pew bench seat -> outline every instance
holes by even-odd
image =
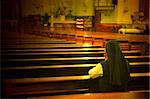
[[[12,79],[7,79],[3,81],[7,83],[18,84],[27,84],[36,83],[40,83],[43,82],[41,83],[50,82],[57,82],[66,81],[70,80],[68,81],[81,80],[85,80],[90,79],[90,76],[88,75],[83,75],[79,76],[68,76],[54,77],[47,77],[33,78],[26,78]],[[131,73],[131,77],[139,77],[148,76],[149,78],[150,74],[150,73]]]

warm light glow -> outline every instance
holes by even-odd
[[[85,93],[87,94],[83,94],[86,95],[93,95],[89,93]]]
[[[83,46],[87,47],[93,45],[89,43],[84,43]]]

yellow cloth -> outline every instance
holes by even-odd
[[[136,29],[125,29],[121,28],[120,30],[119,28],[119,33],[122,33],[120,32],[125,33],[142,33],[143,31],[144,30]]]
[[[92,78],[93,79],[98,77],[101,76],[102,78],[103,74],[103,69],[101,63],[98,63],[97,65],[88,71],[88,73],[91,79]]]

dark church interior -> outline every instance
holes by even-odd
[[[1,0],[1,48],[1,98],[4,99],[149,99],[149,78],[150,74],[149,69],[150,62],[149,61],[150,57],[149,52],[149,32],[150,28],[149,13],[149,0]],[[121,50],[125,58],[129,61],[131,77],[127,85],[127,91],[100,92],[96,91],[97,85],[97,79],[90,79],[88,72],[91,68],[95,67],[99,62],[104,61],[105,45],[109,40],[116,40],[120,45]]]

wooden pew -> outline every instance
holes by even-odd
[[[130,44],[130,50],[141,50],[143,54],[148,54],[149,52],[149,44],[146,42],[141,42],[135,41],[137,42],[129,42]]]
[[[55,31],[51,31],[55,33],[57,32],[62,33],[66,32],[64,33],[71,34],[75,34],[77,36],[93,36],[91,37],[96,38],[111,39],[117,39],[115,40],[120,39],[122,39],[130,41],[143,41],[141,42],[145,41],[143,42],[148,42],[148,39],[149,37],[145,35],[135,35],[127,34],[125,35],[116,33],[102,32],[98,32],[84,31],[75,31],[61,30],[57,30]]]
[[[67,41],[70,42],[76,42],[76,35],[74,34],[68,34],[68,36]]]
[[[113,98],[118,99],[148,99],[149,97],[149,90],[145,90],[141,91],[137,91],[123,92],[103,93],[91,93],[79,94],[67,95],[51,96],[44,96],[34,97],[30,97],[27,99],[115,99]]]
[[[35,53],[28,52],[24,53],[26,52],[22,53],[24,52],[17,53],[13,52],[15,53],[7,53],[9,54],[5,53],[3,54],[5,55],[38,55],[36,54],[40,55],[44,55],[57,54],[105,54],[106,53],[103,49],[101,52],[101,48],[98,52],[88,51],[88,50],[84,52],[77,52],[75,51],[69,52],[69,49],[68,52],[64,52],[64,50],[62,49],[58,52],[54,52],[50,50],[48,51],[50,52],[42,52],[44,53],[38,52],[33,52]],[[132,50],[134,51],[122,51],[123,54],[131,55],[134,54],[136,55],[141,54],[141,51],[137,50]]]
[[[89,44],[92,45],[93,43],[93,38],[91,37],[85,36],[84,39],[83,43],[85,44]]]
[[[20,83],[20,82],[21,81],[22,81],[21,84],[22,82],[23,84],[24,80],[22,79],[25,79],[25,82],[26,84],[26,82],[29,83],[30,81],[34,81],[32,82],[38,83],[37,80],[39,80],[39,78],[32,78],[34,79],[31,78],[21,78],[21,80],[20,80],[14,79],[16,80],[8,80],[9,83],[12,82],[10,83],[15,82],[15,84],[18,80],[19,82],[17,83]],[[139,74],[133,73],[131,76],[135,78],[135,77],[139,78],[137,77],[146,77],[144,76],[149,77],[149,73],[137,73]],[[81,78],[87,78],[89,76],[83,76],[80,78],[79,76],[74,76],[70,78],[73,78],[68,81],[72,80],[75,81],[73,80],[77,81],[75,80],[81,80]],[[64,79],[60,78],[62,77],[62,76],[57,79],[54,78],[58,78],[56,77],[53,78],[57,81],[61,80],[59,81],[65,81],[66,80],[67,82],[68,78],[70,77],[66,76],[69,77]],[[132,58],[130,59],[135,58],[144,58],[142,55],[142,57],[140,56],[141,57],[133,56],[126,56],[126,58]],[[41,81],[44,81],[39,83],[47,83],[50,81],[46,82],[48,81],[46,79],[50,77],[44,78],[46,77],[42,78],[43,80]],[[71,58],[74,60],[79,60],[79,58]],[[58,61],[59,60],[64,59],[62,58],[57,58]],[[138,63],[132,63],[132,65],[136,65]],[[149,56],[145,56],[145,58],[150,58],[149,57]],[[37,61],[40,59],[35,59],[33,60]],[[56,59],[52,58],[51,60],[56,60]],[[81,58],[81,61],[83,59],[84,61],[84,58]],[[143,62],[143,63],[140,64],[147,64]],[[91,59],[93,58],[89,58],[87,59]],[[21,88],[22,89],[17,89],[19,90],[23,89]],[[24,93],[23,91],[21,94]],[[88,86],[84,87],[87,88],[87,87]],[[49,80],[51,81],[50,78]],[[67,58],[66,60],[68,60]],[[17,94],[19,94],[18,92]],[[102,58],[103,60],[103,57]],[[141,78],[140,79],[141,81]],[[147,78],[146,79],[147,81]],[[32,91],[31,92],[32,94]],[[35,92],[34,93],[35,95]]]
[[[92,41],[93,44],[91,45],[98,45],[102,47],[106,46],[105,45],[105,39],[101,38],[93,38],[93,43]]]
[[[10,67],[12,66],[5,67],[0,69],[5,70],[17,70],[17,69],[21,70],[22,68],[22,70],[29,69],[46,69],[61,68],[80,68],[78,67],[82,68],[89,67],[93,67],[97,65],[95,64],[73,64],[71,65],[57,65],[43,66],[31,66],[17,67]],[[130,62],[132,63],[128,63],[133,67],[138,66],[145,66],[143,65],[149,66],[150,64],[150,62]]]
[[[83,44],[84,40],[84,36],[76,36],[76,42],[79,44]]]
[[[53,40],[49,40],[37,41],[32,41],[28,40],[30,41],[26,40],[28,41],[15,42],[11,44],[11,43],[6,44],[8,43],[6,42],[2,43],[4,44],[11,45],[11,46],[20,45],[26,45],[24,46],[29,45],[43,44],[48,44],[46,45],[51,44],[75,44],[75,42],[68,42],[61,40],[51,39]]]
[[[82,93],[88,92],[88,85],[86,85],[87,81],[88,81],[89,77],[88,75],[81,75],[79,76],[67,76],[53,77],[49,77],[31,78],[24,78],[12,79],[8,79],[4,81],[7,84],[9,84],[6,88],[8,87],[9,88],[5,90],[11,89],[12,90],[9,95],[11,97],[24,97],[38,95],[46,94],[51,95],[62,94],[79,93],[79,92]],[[136,90],[138,89],[132,87],[135,85],[135,81],[137,83],[142,80],[145,81],[141,83],[137,85],[139,86],[143,85],[142,83],[145,83],[146,80],[145,79],[148,79],[150,75],[149,73],[131,73],[131,75],[133,79],[134,80],[129,83],[132,83],[134,81],[134,84],[132,84],[129,86],[131,87],[130,90],[132,89]],[[131,65],[135,64],[134,65],[138,63],[131,63],[133,64]],[[61,68],[61,66],[56,67],[59,68]],[[140,64],[144,64],[146,63],[142,63]],[[146,85],[144,84],[144,85],[144,86],[148,86]],[[67,88],[65,87],[67,84]],[[143,80],[143,76],[144,78],[144,80]],[[46,87],[49,86],[49,88]],[[62,86],[57,86],[60,85]],[[54,66],[53,68],[55,68]],[[66,66],[65,68],[67,68]],[[136,81],[135,79],[136,77]],[[14,88],[12,89],[10,88]],[[146,77],[148,78],[145,78]]]
[[[48,82],[55,82],[68,81],[69,80],[70,81],[74,80],[72,81],[77,80],[85,80],[90,79],[89,75],[82,75],[78,76],[67,76],[53,77],[46,77],[32,78],[25,78],[11,79],[3,80],[7,82],[5,83],[18,84],[29,84],[36,83],[40,83],[43,82],[41,83]],[[131,77],[139,77],[148,76],[149,78],[150,74],[150,73],[131,73]]]
[[[48,58],[39,56],[38,58],[26,58],[20,59],[20,54],[18,58],[18,55],[16,58],[12,59],[13,57],[9,59],[3,60],[2,61],[2,65],[8,67],[1,69],[7,72],[10,71],[9,74],[13,70],[15,71],[14,74],[18,72],[29,70],[31,72],[25,77],[21,76],[23,75],[18,75],[21,77],[15,78],[15,75],[14,75],[8,79],[7,80],[4,76],[3,83],[6,84],[6,93],[11,97],[16,97],[20,96],[21,97],[25,97],[29,95],[33,96],[34,95],[39,95],[46,94],[53,95],[58,93],[60,94],[77,93],[84,92],[82,93],[88,92],[88,86],[89,76],[84,72],[94,66],[92,64],[95,64],[99,62],[100,60],[104,60],[104,57],[68,57],[64,58],[63,56],[55,58],[54,57]],[[34,56],[38,55],[40,50],[42,52],[49,51],[50,52],[43,53],[41,55],[45,54],[48,55],[54,55],[58,52],[57,56],[58,55],[62,55],[70,53],[70,56],[72,51],[91,51],[94,54],[92,51],[99,51],[95,53],[95,54],[102,53],[100,52],[104,53],[105,48],[100,48],[96,46],[87,46],[79,45],[77,46],[76,44],[72,46],[73,45],[66,46],[66,44],[58,46],[49,46],[49,44],[41,45],[40,47],[35,44],[28,45],[24,47],[19,45],[18,44],[18,49],[16,49],[16,46],[10,45],[11,46],[9,47],[14,49],[9,49],[5,52],[13,52],[8,54],[14,54],[14,52],[21,52],[25,52],[24,55],[27,55],[26,51],[27,52],[31,51],[29,52],[35,51],[37,54],[32,54]],[[132,67],[140,65],[143,66],[150,64],[148,63],[143,63],[145,62],[149,59],[149,55],[145,55],[140,56],[126,56],[124,57],[130,60],[130,62],[139,62],[137,63],[132,63]],[[136,82],[141,81],[141,80],[146,81],[149,76],[149,72],[141,71],[143,72],[136,73],[136,72],[131,75],[134,78],[138,78],[134,81]],[[39,71],[40,73],[45,72],[46,69],[49,73],[48,69],[51,69],[50,72],[53,70],[54,75],[45,74],[42,76],[38,75]],[[57,51],[68,51],[68,53],[61,53]],[[82,70],[76,74],[73,73],[76,73],[73,69],[76,69],[77,71]],[[75,55],[80,55],[81,53],[79,52],[74,52],[77,54]],[[81,65],[75,65],[77,64],[81,64],[85,69],[84,69],[80,67]],[[71,74],[69,74],[63,75],[66,69],[66,72]],[[85,64],[90,64],[92,65],[88,66],[87,65],[84,67],[83,65]],[[126,51],[127,53],[131,53],[130,51]],[[54,70],[60,69],[60,71],[58,70],[57,72]],[[90,53],[83,53],[84,54],[86,55]],[[65,67],[61,66],[65,64]],[[57,48],[62,48],[60,49],[55,49]],[[66,67],[69,65],[71,67]],[[15,66],[13,67],[11,69],[11,66]],[[73,72],[68,72],[70,70]],[[30,76],[30,73],[34,73],[32,74]],[[33,71],[33,70],[37,70],[38,71]],[[147,85],[146,83],[146,87],[147,89]],[[70,49],[66,48],[69,47]],[[51,50],[52,53],[50,53]],[[134,85],[133,83],[132,86]]]
[[[116,40],[119,42],[120,46],[121,49],[124,50],[130,50],[130,44],[128,40]]]
[[[42,57],[44,58],[48,58],[65,57],[63,58],[68,57],[97,57],[104,56],[105,52],[106,51],[101,50],[103,51],[99,50],[101,51],[95,51],[91,50],[91,51],[82,50],[80,51],[76,49],[72,51],[72,48],[70,52],[68,48],[66,53],[66,49],[62,50],[63,51],[58,51],[58,49],[54,50],[53,48],[53,50],[45,51],[41,52],[37,51],[32,52],[34,51],[14,52],[3,52],[2,54],[2,58],[6,59],[17,58],[39,58],[37,57],[42,58]],[[141,53],[140,51],[123,51],[123,53],[125,56],[136,55],[138,56],[142,54]]]
[[[2,78],[6,79],[15,78],[24,78],[41,77],[53,77],[62,76],[66,76],[71,75],[69,76],[80,75],[86,75],[89,69],[90,69],[95,66],[97,65],[95,64],[73,64],[71,65],[57,65],[41,66],[25,66],[21,67],[23,66],[11,67],[12,66],[4,67],[2,69]],[[131,66],[130,69],[131,69],[130,72],[133,73],[145,73],[149,72],[149,67],[150,63],[148,62],[131,62],[130,65]],[[67,72],[68,71],[70,72]]]
[[[70,44],[71,43],[67,44],[69,43],[63,44],[62,42],[62,44],[58,42],[56,43],[58,43],[57,46],[55,44],[49,43],[51,44],[46,44],[47,46],[49,45],[49,47],[47,48],[27,48],[29,47],[25,48],[19,48],[21,47],[17,48],[13,47],[15,48],[6,48],[2,49],[2,52],[6,53],[5,52],[9,53],[7,52],[16,53],[16,52],[19,53],[17,52],[21,53],[25,52],[28,53],[26,52],[31,53],[29,52],[35,53],[39,52],[40,55],[40,52],[45,53],[52,52],[56,52],[56,51],[61,53],[62,52],[66,52],[67,54],[67,51],[69,55],[70,52],[81,52],[86,51],[86,52],[88,51],[89,53],[95,51],[93,52],[98,51],[102,51],[103,54],[105,50],[105,48],[99,48],[99,46],[82,45]],[[132,50],[128,51],[121,51],[125,54],[132,54],[136,53],[139,54],[142,52],[139,50]],[[34,44],[35,46],[39,46],[37,45],[41,46],[38,44]],[[45,43],[44,44],[40,43],[43,45],[45,45]],[[32,45],[31,43],[30,47]]]
[[[89,48],[85,46],[86,47],[82,46],[84,47],[81,46],[81,49],[79,45],[78,48],[76,45],[74,48],[70,47],[69,49],[69,45],[67,49],[65,46],[61,47],[63,46],[58,47],[60,46],[55,47],[57,46],[54,47],[48,48],[40,48],[42,49],[35,48],[31,49],[33,48],[19,49],[14,49],[16,48],[12,49],[5,49],[7,50],[3,49],[2,50],[3,53],[8,53],[23,52],[35,52],[33,53],[40,52],[72,52],[70,51],[75,52],[80,51],[80,52],[95,51],[104,51],[104,48]]]
[[[75,48],[80,47],[91,47],[89,48],[93,47],[91,48],[95,47],[100,48],[99,46],[87,45],[77,44],[73,44],[65,43],[67,44],[63,43],[65,44],[61,43],[58,42],[57,46],[55,43],[51,44],[37,44],[39,45],[35,44],[22,45],[4,45],[4,48],[6,46],[6,48],[16,48],[14,49],[21,48],[29,48],[27,49],[31,48],[29,49],[34,48],[40,48],[38,49],[43,48],[51,48],[54,47],[52,48],[63,47],[67,48],[70,47],[74,48],[77,47]]]
[[[16,62],[18,61],[22,62],[20,61],[24,62],[23,61],[25,62],[30,61],[34,61],[32,62],[37,61],[41,61],[39,60],[44,61],[49,61],[53,60],[51,61],[56,60],[61,60],[59,61],[64,60],[62,61],[69,60],[73,60],[71,61],[76,60],[104,60],[104,57],[73,57],[69,58],[34,58],[20,59],[19,58],[13,59],[8,59],[8,61],[12,62],[10,61],[14,62],[12,61]],[[144,55],[140,56],[125,56],[126,59],[149,59],[150,57],[149,55]]]
[[[53,77],[49,77],[35,78],[31,78],[15,79],[10,79],[6,81],[6,83],[8,82],[10,86],[5,90],[11,90],[9,94],[8,92],[8,97],[15,97],[13,96],[19,97],[17,96],[23,97],[27,97],[29,95],[33,96],[35,95],[39,95],[46,94],[53,95],[57,93],[62,91],[67,94],[70,94],[66,92],[77,92],[77,89],[82,91],[79,91],[82,92],[84,88],[84,92],[88,92],[88,82],[89,76],[87,75],[83,75],[81,76],[69,76]],[[149,77],[150,75],[149,73],[133,73],[135,74],[131,74],[132,78],[144,77]],[[72,89],[72,85],[73,84],[73,89],[75,90],[70,90]],[[13,84],[15,84],[15,88],[14,86]],[[22,86],[19,84],[23,84]],[[60,84],[61,86],[61,87],[59,86]],[[49,86],[49,88],[46,87]],[[70,88],[70,89],[67,88],[71,87]],[[12,87],[13,89],[10,88]],[[138,81],[137,79],[136,81]],[[70,83],[71,81],[72,83]],[[141,82],[140,84],[142,84]],[[67,90],[64,90],[65,89]],[[56,93],[53,93],[54,92]]]

